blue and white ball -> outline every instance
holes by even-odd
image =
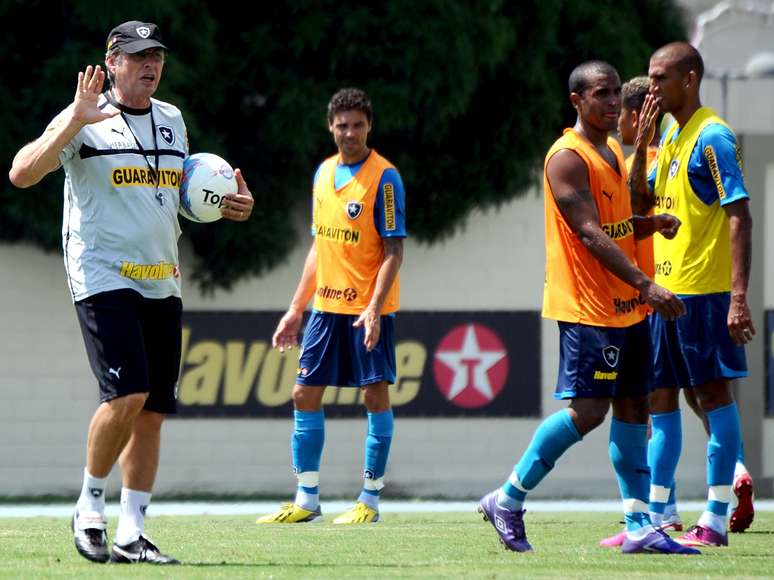
[[[179,213],[191,221],[202,223],[207,223],[216,221],[222,217],[220,209],[223,205],[225,194],[235,194],[238,188],[233,169],[228,162],[216,155],[208,153],[197,153],[186,158],[183,165],[182,176],[179,192],[180,198]]]

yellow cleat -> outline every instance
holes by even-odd
[[[279,511],[259,518],[256,521],[257,524],[273,524],[306,523],[313,522],[323,517],[319,506],[315,511],[309,511],[293,503],[282,504]]]
[[[350,524],[375,523],[379,521],[379,512],[361,502],[357,502],[354,507],[347,511],[343,514],[334,519],[333,524]]]

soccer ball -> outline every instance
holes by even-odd
[[[236,193],[238,188],[232,167],[223,159],[216,155],[208,153],[197,153],[186,158],[183,164],[181,184],[179,190],[180,200],[179,213],[191,221],[202,223],[214,222],[222,217],[220,210],[224,200],[224,195]]]

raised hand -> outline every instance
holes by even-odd
[[[656,122],[659,112],[659,108],[655,99],[651,94],[645,96],[644,104],[641,109],[638,120],[637,134],[635,140],[635,147],[647,147],[652,141],[655,135],[656,127]]]
[[[99,96],[101,93],[105,77],[105,73],[99,65],[93,68],[90,64],[84,71],[78,73],[78,82],[73,105],[72,115],[74,120],[84,125],[96,123],[115,116],[120,112],[112,107],[108,110],[100,110],[97,104]]]

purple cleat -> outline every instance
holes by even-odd
[[[500,507],[497,503],[498,490],[496,490],[481,498],[477,511],[482,514],[485,521],[489,521],[494,527],[498,534],[501,543],[509,550],[517,552],[531,552],[532,548],[527,539],[523,519],[524,510],[513,511]]]
[[[643,553],[676,554],[691,555],[700,554],[699,550],[682,545],[674,541],[665,532],[657,530],[649,533],[641,539],[637,540],[632,540],[627,537],[624,541],[621,548],[622,553],[626,554]]]

